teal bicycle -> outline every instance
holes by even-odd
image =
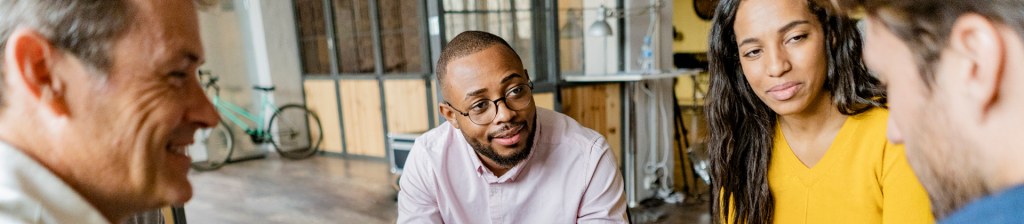
[[[218,77],[211,74],[207,71],[199,71],[199,80],[204,80],[203,87],[223,119],[216,127],[198,130],[195,135],[195,143],[187,149],[192,161],[191,167],[202,171],[218,169],[229,161],[234,149],[234,142],[232,129],[228,126],[229,122],[244,131],[255,145],[266,144],[271,144],[282,157],[293,159],[302,159],[310,157],[317,153],[323,136],[319,117],[303,105],[289,104],[278,108],[270,102],[268,95],[276,89],[272,86],[266,87],[256,86],[252,87],[260,93],[261,102],[259,106],[260,112],[255,115],[243,108],[221,99],[219,95]],[[267,115],[266,111],[274,111],[267,125],[263,124]]]

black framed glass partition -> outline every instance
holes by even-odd
[[[329,154],[378,159],[384,159],[387,145],[386,133],[419,132],[435,126],[433,94],[428,43],[425,32],[425,1],[381,0],[293,0],[300,51],[307,105],[320,114],[324,129],[324,151]]]
[[[556,2],[552,0],[442,0],[436,9],[442,17],[444,34],[440,44],[445,43],[459,33],[470,30],[477,30],[489,32],[504,38],[516,51],[521,57],[525,67],[530,73],[539,93],[553,93],[558,80],[557,63],[552,63],[557,57],[557,45],[554,36],[557,32],[554,23]]]

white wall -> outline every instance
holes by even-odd
[[[251,92],[249,86],[248,70],[246,62],[245,45],[242,40],[242,33],[239,14],[232,10],[226,10],[219,5],[199,12],[199,16],[202,41],[207,59],[201,69],[210,71],[215,75],[220,77],[221,98],[246,107],[250,105]],[[222,1],[227,4],[231,1]]]
[[[619,72],[620,50],[621,48],[618,42],[619,37],[624,33],[618,29],[618,19],[614,18],[607,18],[606,20],[611,26],[613,35],[605,37],[595,37],[587,34],[590,27],[599,17],[596,9],[601,6],[611,9],[619,8],[615,0],[587,0],[582,2],[583,11],[582,18],[583,29],[585,34],[583,46],[584,70],[584,74],[610,74]]]
[[[255,113],[261,108],[254,108],[260,101],[259,95],[251,89],[253,85],[268,86],[272,85],[277,88],[270,98],[275,105],[290,103],[303,104],[301,74],[294,19],[291,1],[281,0],[223,0],[220,4],[200,12],[200,29],[207,60],[201,69],[208,70],[220,77],[221,98]],[[235,158],[261,153],[266,149],[253,145],[243,130],[233,127],[235,136]],[[274,112],[268,110],[266,120]]]
[[[630,1],[626,1],[626,8],[627,14],[625,17],[626,24],[625,55],[625,71],[636,71],[640,70],[640,65],[638,62],[643,43],[643,39],[649,30],[652,19],[651,6],[659,1],[662,3],[655,16],[657,25],[654,35],[655,37],[652,49],[658,60],[654,63],[654,67],[663,71],[667,71],[673,68],[672,60],[673,48],[672,36],[673,1],[657,0],[634,0]]]

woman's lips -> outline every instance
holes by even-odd
[[[781,101],[785,101],[793,98],[800,89],[802,87],[802,83],[796,82],[787,82],[774,86],[767,91],[767,94],[771,96],[774,100]]]

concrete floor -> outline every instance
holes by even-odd
[[[272,155],[265,159],[229,164],[217,171],[197,172],[193,171],[190,175],[194,189],[194,197],[185,207],[188,223],[364,223],[394,223],[396,219],[395,191],[385,162],[317,156],[310,159],[294,161]],[[696,200],[688,200],[687,205],[675,205],[669,204],[647,209],[630,209],[635,223],[711,223],[707,214],[708,205]]]

